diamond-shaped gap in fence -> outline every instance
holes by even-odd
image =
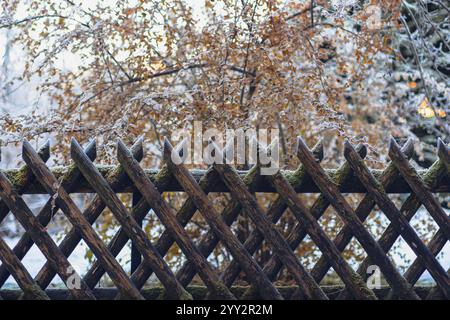
[[[387,228],[390,224],[390,221],[385,215],[379,208],[376,204],[365,220],[364,223],[365,228],[369,231],[372,236],[378,241]]]
[[[330,239],[334,239],[341,229],[343,228],[344,224],[335,210],[332,206],[328,206],[324,213],[322,214],[318,220],[319,223],[322,228]]]
[[[320,226],[328,237],[336,246],[347,263],[354,269],[358,257],[353,257],[354,251],[345,251],[349,246],[354,247],[354,244],[359,244],[357,240],[353,236],[351,232],[347,232],[347,241],[346,237],[337,239],[335,238],[343,232],[344,223],[336,212],[335,208],[330,205],[329,204],[321,215],[318,221]],[[321,254],[313,264],[312,273],[316,280],[321,281],[325,281],[329,283],[333,281],[341,281],[330,264],[329,260]],[[359,246],[359,251],[355,251],[360,254],[365,252]],[[323,202],[323,197],[319,194],[318,200]]]
[[[446,243],[439,253],[438,252],[437,258],[438,260],[444,268],[444,269],[448,271],[450,268],[450,242],[447,241]]]
[[[422,204],[410,221],[410,224],[414,229],[424,243],[428,245],[434,234],[439,230],[439,226],[427,210]]]
[[[332,286],[343,285],[343,283],[341,279],[334,269],[332,268],[334,267],[330,267],[330,268],[325,275],[321,280],[320,285],[325,286],[329,285]]]
[[[388,255],[394,262],[397,268],[404,274],[406,270],[410,267],[413,262],[417,257],[413,250],[411,249],[405,241],[401,235],[396,240],[391,249],[389,250]]]
[[[173,237],[171,231],[167,229],[157,216],[153,210],[151,210],[144,220],[143,228],[155,244],[162,241],[171,244],[162,252],[160,252],[175,274],[180,269],[183,264],[187,263],[187,258]],[[191,207],[187,204],[192,202],[185,192],[163,192],[162,197],[167,204],[171,209],[181,227],[185,229],[189,234],[191,239],[195,244],[208,227],[208,226],[199,213],[194,213],[192,217],[189,215],[183,215],[183,219],[179,217],[180,211],[184,212],[186,207]],[[197,276],[196,281],[203,283]],[[171,241],[167,241],[170,237]]]
[[[356,238],[352,237],[352,238],[345,248],[342,252],[342,254],[345,260],[356,270],[357,270],[362,261],[368,257],[367,253]]]
[[[19,240],[21,236],[24,232],[24,228],[10,211],[4,213],[0,222],[0,238],[5,242],[8,247],[12,250]],[[0,262],[0,288],[10,288],[12,287],[17,288],[17,282],[7,269],[1,260]],[[39,251],[37,248],[34,249]]]
[[[349,230],[344,228],[344,224],[337,214],[335,210],[332,206],[329,206],[319,220],[319,224],[336,247],[345,261],[352,269],[356,271],[359,262],[367,255],[357,240]],[[335,285],[343,284],[340,276],[336,272],[328,259],[323,254],[322,253],[314,263],[311,271],[314,278],[322,284]]]
[[[21,261],[25,268],[30,274],[34,278],[38,272],[45,262],[45,257],[36,245],[33,245],[29,250],[25,256],[21,260]],[[9,275],[2,287],[5,288],[17,288],[17,283],[13,276],[8,272],[7,274]],[[19,236],[11,239],[5,240],[11,251],[20,239]]]
[[[320,258],[322,255],[322,253],[318,247],[314,242],[309,235],[306,235],[303,240],[300,244],[295,251],[296,255],[299,259],[302,264],[307,270],[311,270],[315,264]]]
[[[7,239],[17,237],[22,234],[23,234],[25,230],[19,222],[15,217],[10,211],[8,211],[0,222],[0,236],[7,240]]]

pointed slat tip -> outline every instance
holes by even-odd
[[[49,150],[50,148],[50,139],[47,139],[42,146],[41,149],[45,150]]]
[[[122,139],[118,138],[117,141],[117,155],[120,162],[120,159],[123,159],[123,156],[127,156],[129,152],[129,151]]]
[[[87,147],[86,145],[86,149],[89,148],[96,148],[97,146],[96,140],[94,139],[90,139],[88,142]]]
[[[344,148],[350,149],[349,148],[353,149],[353,147],[350,142],[349,139],[344,139]]]
[[[301,152],[304,152],[306,150],[310,151],[308,146],[304,140],[301,136],[298,136],[297,139],[296,147],[296,151],[297,155]]]
[[[407,140],[402,147],[402,152],[408,157],[412,157],[414,150],[414,141],[412,138],[408,138]]]
[[[22,141],[22,149],[25,150],[23,149],[28,149],[32,148],[32,147],[28,140],[24,139]]]
[[[139,136],[136,140],[135,144],[140,144],[142,145],[144,140],[144,136],[140,135],[142,136]]]
[[[136,146],[139,148],[142,148],[143,149],[144,138],[145,137],[141,136],[137,138],[134,144]]]
[[[222,159],[218,162],[222,163],[224,163],[226,162],[224,156],[224,149],[221,149],[218,145],[214,140],[212,140],[208,143],[212,145],[215,154],[215,158]],[[255,142],[257,145],[258,147],[258,142],[256,139]],[[257,162],[259,162],[259,157],[256,158]],[[213,166],[214,165],[217,164],[214,160]]]
[[[32,146],[31,146],[30,142],[25,139],[22,142],[22,156],[28,157],[28,155],[36,153],[36,152]]]
[[[123,161],[126,160],[131,160],[133,159],[133,155],[132,154],[122,139],[118,138],[117,141],[117,156],[120,163],[123,164]]]
[[[399,150],[399,146],[397,142],[394,137],[391,136],[389,140],[389,142],[388,147],[389,151],[395,151]]]
[[[392,135],[389,139],[389,144],[392,145],[392,144],[396,146],[398,146],[398,144],[396,140]]]
[[[344,156],[346,157],[348,156],[356,153],[355,149],[348,139],[345,139],[344,142]],[[362,145],[361,146],[362,148]]]
[[[305,141],[304,140],[301,136],[297,136],[297,150],[300,146],[301,145],[302,147],[307,146]]]
[[[168,148],[169,148],[170,151],[173,148],[168,138],[166,137],[164,137],[163,145],[165,149]]]
[[[49,159],[50,155],[50,139],[47,139],[41,146],[38,150],[38,153],[42,160],[46,161]]]
[[[437,146],[438,152],[441,152],[448,151],[449,148],[448,147],[442,139],[438,137],[437,142]]]
[[[126,146],[122,139],[118,138],[117,139],[117,144],[118,150],[122,151],[127,148],[126,147]]]
[[[366,144],[358,144],[355,149],[356,149],[356,151],[360,156],[361,158],[365,158],[367,156],[368,152],[368,148]]]
[[[83,152],[81,147],[77,140],[73,137],[71,138],[70,151],[72,158],[74,158],[79,154],[82,152]]]
[[[324,156],[324,148],[323,141],[324,140],[320,139],[313,148],[312,151],[314,155],[319,162],[323,160]]]
[[[312,154],[313,158],[317,161],[319,162],[323,160],[324,154],[324,150],[323,141],[322,139],[316,143],[312,149],[310,149],[304,140],[301,136],[297,136],[297,142],[295,147],[296,153],[298,158],[302,157],[301,154],[306,152]]]
[[[168,159],[170,159],[173,148],[173,146],[172,145],[167,137],[164,137],[163,146],[163,158]]]
[[[450,150],[449,148],[442,139],[438,138],[437,149],[439,158],[446,162],[446,163],[450,163]]]
[[[80,146],[78,142],[75,137],[72,137],[71,140],[71,149],[74,148],[80,148]]]
[[[142,136],[138,137],[133,145],[132,144],[131,151],[134,156],[137,161],[143,160],[142,159],[144,155],[144,149],[143,144],[144,138],[145,137]]]

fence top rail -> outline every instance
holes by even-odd
[[[352,175],[345,183],[340,186],[340,191],[344,193],[366,193],[367,191],[356,176]],[[398,177],[386,188],[386,192],[391,193],[410,193],[411,189],[407,183],[402,177]],[[10,169],[3,172],[13,184],[18,189],[23,186],[24,177],[24,173],[23,169]],[[308,175],[295,190],[300,193],[320,193],[319,189]],[[450,192],[450,175],[446,174],[435,187],[429,188],[432,193],[446,193]],[[265,176],[261,176],[261,181],[254,186],[254,192],[276,193],[275,189]],[[96,193],[85,179],[81,178],[72,191],[72,193]],[[127,193],[136,191],[132,183],[129,179],[125,179],[125,182],[114,188],[114,191],[118,193]],[[183,192],[184,190],[173,176],[162,191],[167,192]],[[45,190],[39,183],[34,181],[32,184],[28,185],[24,194],[46,194]],[[70,167],[55,167],[51,169],[56,178],[60,179],[65,174],[69,171]],[[97,169],[106,177],[112,171],[117,167],[113,165],[97,165]],[[281,170],[282,175],[293,185],[296,178],[295,171],[287,170]],[[225,184],[220,181],[209,192],[230,192]],[[198,182],[204,176],[207,170],[197,169],[189,170],[194,177]],[[160,169],[144,169],[147,175],[153,183]],[[383,170],[371,169],[372,174],[378,179]],[[337,169],[327,169],[326,171],[332,178],[335,174]],[[248,171],[240,170],[238,172],[242,179],[246,175]],[[428,170],[418,170],[419,175],[423,177]]]
[[[26,165],[20,168],[1,170],[21,194],[47,194],[45,188],[33,178]],[[298,171],[288,170],[280,170],[282,174],[298,193],[319,193],[321,192],[307,171],[305,177],[298,181]],[[169,171],[162,169],[142,169],[153,183],[157,175],[161,176],[161,172],[167,176],[164,185],[159,187],[161,192],[181,192],[185,191],[175,178]],[[339,191],[343,193],[367,193],[367,190],[355,174],[351,173],[344,182],[339,185]],[[405,180],[402,175],[396,175],[390,178],[390,183],[385,187],[387,193],[411,193],[410,185]],[[431,186],[425,185],[431,193],[450,193],[450,173],[445,169],[439,179]],[[273,193],[277,192],[267,176],[262,175],[252,186],[252,192]],[[94,189],[81,175],[69,193],[95,193]],[[112,187],[116,193],[128,193],[135,192],[136,188],[129,178],[125,178],[121,183]],[[71,170],[72,166],[57,166],[49,168],[58,181]],[[216,177],[216,183],[209,187],[208,192],[231,192],[222,180]],[[94,164],[98,170],[105,178],[117,169],[117,165],[105,165]],[[190,173],[198,183],[209,170],[202,169],[190,169]],[[50,146],[48,142],[39,149],[39,155],[45,162],[50,156]],[[313,149],[316,159],[323,158],[323,144],[319,141]],[[443,142],[439,140],[438,160],[447,154],[447,148]],[[422,178],[440,166],[432,166],[427,169],[417,170],[417,174]],[[142,158],[143,154],[142,138],[135,143],[138,158]],[[409,140],[404,146],[406,154],[413,155],[413,142]],[[384,169],[369,169],[374,177],[379,180]],[[87,146],[95,159],[96,151],[96,144],[94,139]],[[333,181],[336,176],[338,169],[324,169]],[[244,178],[249,171],[237,170],[239,177]],[[367,149],[361,144],[362,152],[366,155]]]

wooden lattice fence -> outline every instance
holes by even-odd
[[[113,298],[133,299],[156,298],[182,299],[203,298],[236,299],[252,298],[273,299],[425,299],[450,299],[450,282],[448,273],[436,258],[450,237],[450,220],[437,198],[437,194],[450,192],[450,150],[442,141],[438,141],[438,159],[429,169],[417,171],[408,160],[413,152],[412,141],[407,141],[401,149],[393,139],[389,147],[390,163],[382,170],[371,170],[364,164],[365,146],[352,147],[349,143],[345,144],[345,163],[335,170],[323,169],[320,164],[323,154],[320,142],[311,151],[300,138],[297,154],[301,164],[296,171],[281,171],[273,175],[260,176],[258,165],[247,171],[238,171],[228,164],[215,164],[206,170],[189,170],[182,164],[174,164],[171,159],[172,146],[166,140],[164,151],[165,165],[159,170],[145,170],[138,164],[143,156],[142,141],[138,141],[129,149],[119,140],[117,150],[118,166],[96,166],[93,162],[96,156],[96,142],[90,142],[84,149],[73,139],[71,146],[72,165],[64,168],[49,168],[45,163],[49,157],[49,144],[36,152],[28,142],[24,142],[22,156],[26,164],[21,169],[0,171],[0,223],[11,212],[24,228],[26,232],[12,249],[0,237],[0,290],[11,275],[22,290],[1,290],[0,299],[26,298],[31,299],[90,299]],[[400,236],[418,256],[405,273],[399,272],[387,254]],[[424,243],[409,222],[423,204],[439,228],[428,243]],[[83,277],[77,276],[68,258],[82,239],[97,259]],[[92,226],[107,206],[122,227],[108,243],[103,242]],[[46,230],[56,206],[63,212],[73,227],[57,246]],[[293,252],[308,235],[323,254],[312,269],[305,268]],[[377,241],[363,224],[376,205],[391,222]],[[318,221],[330,205],[345,225],[334,239],[329,238]],[[354,237],[367,253],[367,257],[355,271],[342,256],[342,252]],[[46,258],[46,263],[33,279],[22,260],[34,243]],[[142,228],[142,223],[151,208],[166,229],[156,242],[152,243]],[[209,230],[195,243],[185,228],[197,210],[208,224]],[[206,260],[220,242],[234,259],[219,271]],[[256,227],[242,243],[230,227],[240,215],[245,215]],[[174,273],[163,258],[175,242],[186,257],[186,263]],[[51,196],[37,215],[33,214],[21,195],[45,193]],[[389,286],[371,290],[367,284],[367,267],[377,265]],[[127,273],[115,258],[131,239],[133,245],[132,274]],[[275,226],[288,207],[298,221],[285,238]],[[162,192],[181,191],[186,193],[187,198],[177,213],[162,197]],[[231,199],[219,213],[208,197],[210,192],[230,192]],[[82,213],[72,199],[69,193],[96,193]],[[329,287],[319,285],[331,267],[343,282],[343,287]],[[297,285],[289,287],[276,287],[275,282],[281,269],[285,267]],[[267,263],[260,265],[253,256],[264,242],[270,247],[272,255]],[[277,193],[277,199],[263,209],[254,196],[255,192]],[[420,288],[414,285],[427,269],[436,284],[431,288]],[[307,208],[297,193],[320,193],[313,205]],[[345,193],[365,193],[355,210],[345,198]],[[117,193],[134,193],[134,202],[130,212],[119,198]],[[47,290],[56,274],[68,285],[65,290]],[[399,210],[390,198],[389,193],[409,194]],[[161,287],[143,290],[145,283],[154,272],[160,283]],[[98,283],[105,272],[114,284],[114,288],[98,288]],[[249,286],[233,286],[241,271],[247,276]],[[188,286],[197,274],[205,287]]]

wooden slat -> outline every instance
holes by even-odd
[[[130,273],[131,274],[133,274],[142,261],[142,257],[137,248],[132,243],[131,250]],[[142,198],[142,196],[137,192],[133,192],[132,197],[132,207],[134,208]],[[138,221],[135,219],[141,229],[143,227],[143,223],[142,221]]]
[[[59,248],[64,255],[68,257],[75,249],[82,238],[75,228],[71,228],[60,243]],[[95,222],[105,208],[106,206],[101,200],[99,196],[96,194],[82,214],[91,225]],[[36,280],[43,288],[47,287],[55,276],[55,272],[47,262],[36,275]],[[107,182],[113,185],[121,183],[126,177],[126,175],[122,168],[119,166],[114,170],[110,171],[107,177]],[[138,159],[142,159],[143,155],[142,140],[138,139],[132,148],[133,155]],[[91,144],[85,149],[85,152],[90,159],[95,160],[90,148]],[[85,279],[86,284],[92,289],[98,282],[91,283]],[[99,265],[99,268],[103,269],[99,260],[95,260],[94,265]],[[74,165],[74,169],[79,173],[78,168]],[[72,186],[71,187],[65,190],[70,190]],[[64,187],[64,179],[62,184]]]
[[[373,292],[367,287],[363,279],[349,266],[336,247],[326,234],[310,211],[299,198],[290,184],[284,178],[279,172],[270,177],[278,193],[288,205],[291,211],[297,219],[305,228],[307,232],[324,256],[328,258],[331,263],[333,268],[340,277],[346,287],[352,294],[354,298],[366,300],[376,300],[377,298]]]
[[[443,231],[449,240],[450,238],[450,219],[446,213],[443,210],[438,201],[428,189],[428,187],[424,184],[423,179],[419,176],[414,168],[401,152],[395,140],[391,137],[389,148],[389,156],[403,177],[407,182],[415,194],[428,211],[438,225]]]
[[[13,170],[15,171],[14,177],[18,177],[15,179],[13,179],[13,183],[14,187],[18,194],[22,194],[29,191],[30,187],[35,183],[35,178],[31,171],[26,164],[17,170]],[[50,155],[50,145],[48,141],[38,149],[38,154],[45,163],[49,159]],[[9,212],[9,208],[4,201],[0,199],[0,224]],[[3,173],[8,177],[5,170]],[[1,155],[1,149],[0,152]]]
[[[57,272],[60,277],[67,285],[72,277],[79,277],[65,256],[61,252],[57,246],[36,218],[20,196],[18,195],[13,186],[4,174],[0,170],[0,196],[23,227],[43,254],[47,260]],[[80,281],[80,288],[72,288],[68,287],[73,298],[78,299],[95,299],[95,297],[84,281]]]
[[[387,195],[384,190],[381,184],[373,177],[368,169],[364,164],[348,141],[346,141],[344,153],[345,157],[352,167],[355,173],[360,179],[367,189],[369,194],[373,197],[378,206],[388,218],[399,233],[416,255],[421,257],[426,265],[430,273],[437,282],[450,294],[450,280],[446,275],[445,271],[414,230],[405,217],[397,208]]]
[[[364,222],[375,206],[375,202],[370,195],[366,194],[360,202],[355,210],[355,213],[360,220]],[[333,241],[337,248],[342,252],[353,238],[353,234],[350,228],[344,225],[344,226],[338,233]],[[323,279],[331,267],[330,262],[325,257],[321,257],[317,263],[316,263],[311,272],[314,278],[318,281]],[[394,166],[391,162],[385,169],[380,177],[379,181],[381,182],[384,187],[388,186],[398,173]],[[409,139],[402,148],[403,152],[409,157],[411,157],[413,152],[413,143],[411,139]],[[360,274],[366,275],[367,266]],[[319,196],[323,198],[323,195]]]
[[[242,268],[250,280],[258,289],[259,294],[265,299],[282,299],[282,296],[262,271],[260,267],[248,252],[244,248],[240,242],[223,220],[219,214],[211,204],[207,197],[190,173],[182,163],[177,165],[171,161],[171,156],[173,149],[167,138],[164,143],[164,157],[173,174],[177,180],[183,187],[185,191],[193,200],[203,217],[217,236],[227,248],[233,256],[240,264]]]
[[[438,139],[438,160],[427,170],[415,170],[408,160],[412,152],[412,143],[409,139],[401,151],[393,141],[389,149],[392,162],[383,170],[369,170],[362,161],[367,149],[361,146],[359,157],[350,145],[346,144],[345,151],[346,162],[338,169],[324,170],[307,147],[299,141],[300,167],[294,171],[281,171],[273,176],[260,176],[258,164],[250,170],[238,172],[228,165],[216,164],[205,170],[187,170],[184,165],[174,165],[170,160],[171,145],[165,142],[164,158],[167,163],[159,170],[142,169],[135,159],[142,159],[142,140],[134,144],[131,155],[123,144],[119,147],[118,158],[126,166],[94,166],[95,144],[91,143],[84,152],[73,140],[71,154],[76,163],[70,167],[49,169],[44,162],[49,156],[49,145],[42,146],[39,155],[25,142],[23,156],[27,163],[22,168],[0,172],[0,224],[10,210],[27,231],[12,249],[0,238],[0,289],[11,273],[20,286],[23,299],[49,299],[45,290],[57,273],[67,283],[77,275],[67,259],[86,234],[96,234],[92,225],[107,206],[118,219],[120,227],[107,246],[100,240],[88,236],[88,246],[98,246],[94,256],[99,258],[80,282],[80,288],[71,288],[58,296],[66,298],[68,292],[75,299],[95,299],[94,288],[105,273],[120,272],[119,282],[113,280],[120,293],[114,298],[130,298],[130,285],[133,298],[144,298],[139,291],[155,270],[166,290],[159,298],[192,299],[185,289],[198,274],[208,290],[200,298],[264,298],[268,299],[327,298],[319,284],[331,267],[335,270],[346,286],[329,295],[333,299],[373,299],[377,296],[386,299],[418,299],[449,299],[449,271],[445,272],[436,257],[447,243],[450,219],[437,199],[436,193],[450,190],[450,149]],[[440,228],[426,246],[408,223],[423,204]],[[394,267],[387,254],[399,237],[405,239],[418,257],[402,276]],[[302,267],[293,252],[308,234],[323,254],[310,273]],[[58,248],[45,229],[55,212],[62,209],[73,226]],[[389,217],[390,224],[376,242],[362,224],[377,205]],[[332,242],[317,222],[329,206],[333,206],[345,224]],[[367,252],[367,256],[355,272],[340,255],[354,236]],[[35,243],[48,260],[34,280],[21,261]],[[153,245],[142,230],[142,223],[152,207],[165,230]],[[207,259],[216,248],[220,241],[234,258],[219,276]],[[368,277],[366,267],[373,264],[379,266],[391,288],[370,291],[364,282]],[[196,245],[184,228],[198,210],[211,228],[201,235]],[[125,273],[115,258],[130,240],[134,250],[134,257],[144,256],[142,261],[135,261],[131,275]],[[178,245],[187,259],[175,276],[162,258],[174,244]],[[20,195],[43,192],[52,195],[35,218]],[[287,295],[275,286],[275,278],[287,262],[288,273],[301,285]],[[245,239],[238,240],[231,227],[240,214],[245,214],[256,226]],[[165,201],[161,193],[173,190],[184,191],[188,197],[176,213]],[[291,227],[285,240],[276,229],[276,224],[288,207],[298,222]],[[97,193],[82,214],[67,193],[79,191]],[[206,194],[218,191],[230,192],[232,197],[219,214]],[[437,281],[437,285],[428,292],[413,287],[427,269]],[[258,206],[254,192],[276,192],[278,195],[265,212]],[[266,242],[273,254],[265,265],[259,265],[252,256]],[[341,193],[359,192],[366,193],[354,211]],[[306,207],[296,192],[321,192],[310,208]],[[114,192],[132,192],[134,200],[131,210],[127,210]],[[386,194],[391,192],[410,193],[399,210]],[[251,286],[240,290],[238,296],[232,286],[242,270]]]
[[[141,292],[144,297],[149,300],[159,300],[163,297],[164,287],[160,286],[153,286],[142,289]],[[104,287],[99,287],[94,289],[95,294],[99,300],[113,300],[118,293],[117,289],[112,287],[108,288]],[[208,290],[203,286],[193,285],[186,288],[196,300],[205,300],[208,294]],[[63,300],[68,298],[68,291],[64,289],[47,289],[46,291],[49,297],[53,300]],[[1,289],[0,294],[6,300],[16,300],[20,298],[22,291],[15,289]],[[297,290],[297,286],[288,284],[276,286],[285,299],[290,299],[295,291]],[[338,292],[343,289],[343,285],[326,285],[322,286],[325,293],[333,300]],[[389,286],[383,285],[379,288],[373,290],[380,299],[384,300],[389,290]],[[425,298],[429,293],[433,291],[433,288],[428,286],[417,286],[415,289],[420,296]],[[242,297],[242,293],[248,289],[248,286],[233,286],[231,289],[236,296]],[[302,302],[297,304],[302,307]],[[256,304],[249,301],[248,304]],[[150,308],[149,308],[150,312],[154,311]],[[300,308],[297,313],[301,313]],[[127,308],[125,312],[130,311]]]
[[[426,300],[442,300],[444,299],[442,291],[439,285],[435,285],[429,292],[425,299]],[[450,269],[447,270],[447,275],[449,275],[450,277]]]
[[[112,238],[108,245],[110,252],[115,256],[117,256],[130,239],[122,226]],[[150,210],[150,206],[145,199],[141,198],[138,202],[132,209],[130,214],[136,221],[140,225]],[[98,262],[94,262],[93,266],[89,269],[84,278],[88,285],[96,285],[100,280],[104,273],[104,270]],[[132,275],[132,280],[137,288],[141,289],[150,275],[146,278],[140,281],[135,275],[137,273],[141,274],[139,270],[144,270],[144,273],[148,272],[151,274],[152,270],[150,266],[143,260],[136,270]],[[164,166],[155,180],[156,185],[162,186],[168,178],[168,171]],[[155,247],[155,249],[159,252],[162,257],[166,254],[158,246],[159,240]]]
[[[423,259],[419,255],[413,262],[404,274],[405,278],[412,284],[414,284],[418,281],[420,277],[427,269]],[[446,244],[447,240],[442,230],[438,230],[429,242],[427,246],[428,250],[435,256],[439,254]]]
[[[4,240],[0,236],[0,259],[14,278],[19,286],[24,292],[24,299],[41,300],[49,300],[49,298],[45,292],[39,287],[28,272],[25,267],[13,252],[8,246]]]
[[[197,207],[192,199],[188,197],[179,210],[176,217],[180,225],[184,227],[190,220],[197,210]],[[216,246],[219,241],[212,230],[209,230],[200,242],[198,246],[200,251],[205,257],[209,256]],[[198,183],[201,189],[207,194],[220,180],[213,168],[210,168]],[[178,271],[176,275],[178,279],[183,286],[187,286],[195,275],[197,271],[188,260]],[[152,270],[142,262],[132,277],[137,286],[143,286],[145,282],[152,274]],[[165,255],[175,241],[166,229],[157,242],[155,246],[160,254]],[[231,225],[235,218],[239,213],[241,207],[237,204],[230,204],[222,211],[221,215],[227,225]],[[248,171],[244,179],[249,184],[254,182],[254,169]],[[164,177],[167,183],[170,179],[169,175],[164,174],[167,169],[167,165],[164,165],[160,173],[162,173],[161,177]],[[156,183],[158,190],[164,189],[164,185]],[[155,181],[157,182],[160,180],[158,175]]]
[[[278,195],[267,211],[267,214],[272,223],[276,224],[287,208],[287,206],[281,197]],[[254,229],[250,234],[244,243],[244,247],[252,256],[260,247],[264,240],[264,236],[258,229]],[[227,286],[231,286],[240,273],[241,269],[235,261],[231,261],[220,277]],[[304,179],[306,178],[307,174],[302,165],[300,165],[295,172],[295,177],[294,182],[292,185],[295,189],[295,186],[301,184]],[[323,157],[323,146],[321,142],[318,142],[312,149],[313,152],[317,161],[321,161]],[[268,276],[271,281],[275,278],[268,270],[263,268],[263,270]],[[275,254],[270,258],[277,260],[280,264],[280,268],[283,264]],[[238,205],[240,202],[230,202],[229,205]],[[252,190],[251,186],[247,185],[245,178],[243,181],[250,190]],[[251,295],[254,296],[254,288],[252,287]]]
[[[424,177],[424,183],[428,186],[432,186],[446,173],[450,172],[450,152],[448,148],[441,139],[438,139],[438,152],[439,160],[435,164],[440,164],[439,169],[442,169],[442,171],[434,169],[434,165],[428,171],[433,174],[434,178],[430,181],[428,181],[427,177]],[[409,282],[413,284],[417,282],[422,274],[426,270],[426,266],[420,256],[414,260],[404,275]],[[444,247],[448,240],[443,231],[440,229],[429,242],[427,246],[435,257]],[[441,296],[443,293],[438,284],[430,294],[428,298],[436,299]]]
[[[308,172],[331,204],[347,226],[351,229],[353,234],[367,253],[380,268],[386,279],[400,297],[408,299],[417,299],[418,297],[412,289],[408,282],[400,274],[375,240],[365,228],[351,207],[339,191],[337,187],[327,175],[321,166],[315,162],[313,156],[303,140],[298,137],[298,156],[300,160],[308,170]]]
[[[384,251],[387,252],[391,249],[400,235],[392,223],[390,223],[379,239],[378,242]],[[426,184],[431,186],[438,183],[438,182],[442,177],[446,170],[444,165],[441,160],[437,160],[428,170],[427,174],[423,176]],[[408,197],[401,206],[400,211],[409,222],[412,219],[421,206],[420,202],[413,192]],[[417,280],[414,279],[422,268],[423,271],[418,275],[417,279],[424,272],[425,266],[420,258],[415,261],[408,270],[414,266],[419,267],[416,269],[414,268],[411,275],[409,275],[408,271],[404,274],[406,280],[413,285]],[[360,265],[357,272],[366,278],[370,275],[367,274],[367,269],[372,263],[369,255]],[[434,244],[432,240],[428,246],[429,250],[435,255],[434,251],[439,247],[440,243]],[[340,299],[346,299],[346,292],[344,291],[337,297]],[[402,151],[408,158],[412,155],[406,152],[403,146]],[[385,178],[380,181],[384,188],[386,184]],[[441,245],[443,246],[446,241],[445,235],[443,241],[439,236],[438,240],[445,242]],[[391,167],[395,168],[394,164],[390,163],[387,169]],[[363,222],[367,216],[362,217],[357,213]],[[365,197],[372,198],[368,193]]]
[[[35,178],[28,166],[24,165],[17,172],[15,176],[19,177],[13,183],[16,191],[21,194],[27,191],[34,182]],[[38,153],[41,158],[45,163],[49,159],[50,155],[50,145],[48,140],[44,145],[39,148]],[[0,223],[3,221],[10,211],[8,207],[4,201],[0,198]],[[0,282],[0,288],[3,283]]]
[[[286,238],[292,250],[296,250],[297,248],[307,235],[306,230],[302,224],[297,224],[289,234],[287,238]],[[270,279],[274,280],[283,267],[282,261],[274,254],[266,264],[263,269]],[[315,219],[319,220],[329,206],[328,200],[321,194],[314,202],[310,210]],[[339,186],[352,176],[351,168],[347,163],[343,163],[336,172],[337,173],[333,178],[333,182]],[[284,211],[287,207],[285,203],[279,195],[278,197],[267,211],[269,215],[280,210]],[[358,152],[361,157],[365,157],[367,153],[367,149],[362,144],[358,148]],[[253,288],[249,288],[249,291],[245,292],[244,297],[254,297]],[[322,278],[316,277],[314,273],[310,272],[318,284]],[[304,167],[300,165],[299,169],[306,175],[306,171]],[[328,259],[323,259],[328,263]],[[314,147],[312,150],[314,155]],[[295,184],[291,186],[295,188]]]
[[[227,164],[218,164],[213,164],[215,169],[220,175],[222,179],[231,191],[234,200],[240,202],[245,212],[259,230],[263,234],[266,240],[300,286],[299,288],[304,297],[310,299],[328,299],[319,286],[297,259],[288,244],[268,218],[260,207],[255,198],[246,187],[235,170]],[[215,150],[216,153],[221,152],[216,145]]]
[[[28,142],[24,140],[22,154],[25,161],[32,170],[37,179],[47,190],[51,197],[54,197],[55,202],[71,223],[95,255],[102,263],[103,267],[107,270],[108,274],[119,290],[124,298],[131,299],[143,299],[139,292],[120,265],[107,249],[105,245],[65,190],[56,179]],[[88,156],[85,157],[90,161]]]
[[[450,174],[450,148],[447,146],[445,144],[441,139],[438,139],[437,150],[438,148],[438,155],[439,159],[443,162],[447,169],[446,173],[448,174],[446,175]]]
[[[180,299],[192,299],[191,295],[186,291],[176,279],[174,275],[152,244],[143,230],[139,226],[119,199],[111,188],[106,180],[100,173],[89,159],[74,138],[71,142],[71,154],[72,158],[84,176],[95,189],[98,194],[120,223],[126,232],[128,236],[133,242],[139,250],[145,260],[151,265],[161,282],[165,287],[169,298]]]
[[[209,256],[220,242],[220,238],[210,229],[201,238],[198,246],[200,250],[205,257]],[[227,226],[231,226],[240,214],[242,208],[238,202],[228,202],[227,204],[220,214],[220,215]],[[189,284],[197,273],[196,268],[190,263],[186,261],[176,274],[180,282],[186,285]],[[248,171],[244,179],[245,182],[249,187],[257,181],[257,166],[255,166],[250,170]],[[239,262],[236,260],[232,260],[238,267],[241,270]],[[217,174],[212,168],[212,171],[215,175],[214,179],[219,179]],[[223,281],[225,285],[229,287],[229,284],[221,277],[221,281]],[[199,185],[202,186],[200,181]]]
[[[36,217],[39,222],[42,226],[46,227],[58,209],[58,207],[51,197],[49,198]],[[25,233],[16,244],[13,249],[14,254],[20,259],[23,259],[34,243],[29,234]],[[73,187],[79,180],[80,173],[75,166],[71,166],[70,168],[62,178],[61,185],[67,190],[71,190]],[[96,155],[96,147],[94,140],[86,146],[86,152],[91,159],[95,159]],[[3,264],[0,268],[0,286],[4,284],[9,275],[9,272]],[[44,284],[37,279],[35,280],[44,288],[46,288],[48,284]],[[32,175],[31,169],[26,165],[28,169]],[[67,256],[64,251],[60,246],[61,251]],[[46,265],[51,268],[49,263],[47,261]],[[48,148],[48,143],[47,145],[43,148]],[[56,271],[53,271],[53,275],[55,275]],[[41,155],[39,156],[45,161]]]
[[[176,219],[174,210],[168,206],[153,183],[146,177],[144,172],[125,145],[121,140],[118,140],[118,159],[130,178],[134,183],[141,194],[151,206],[153,210],[167,230],[171,233],[176,242],[187,258],[196,268],[201,278],[205,284],[210,290],[212,297],[220,299],[230,299],[234,300],[235,298],[225,285],[219,281],[219,277],[215,270],[210,265],[205,258],[194,244],[186,230],[180,225]]]
[[[296,250],[297,248],[307,235],[306,230],[302,224],[297,224],[290,232],[286,239],[292,250]],[[273,281],[283,268],[283,264],[278,257],[274,254],[266,264],[263,269],[269,278]],[[320,195],[314,202],[310,210],[315,219],[319,220],[328,208],[330,203],[328,201],[323,195]],[[352,174],[350,167],[347,163],[343,163],[336,172],[337,174],[332,178],[334,183],[338,186],[345,182],[347,179],[351,178]],[[279,195],[273,204],[268,210],[269,215],[274,210],[279,210],[280,206],[285,210],[287,206]],[[360,145],[357,150],[361,157],[365,157],[367,153],[367,149],[364,145]],[[246,291],[243,297],[254,297],[254,292],[253,288]],[[323,279],[312,272],[311,274],[318,284]],[[300,166],[303,170],[306,175],[305,167]],[[324,260],[328,263],[328,258]],[[314,154],[314,148],[312,150]],[[291,186],[295,188],[295,185]]]

